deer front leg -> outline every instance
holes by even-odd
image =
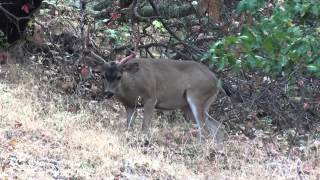
[[[127,115],[127,124],[128,130],[131,126],[132,122],[134,122],[135,118],[136,120],[137,112],[136,113],[135,108],[131,107],[125,107]]]
[[[153,112],[155,107],[154,108],[155,104],[155,100],[151,99],[144,101],[144,114],[142,127],[142,131],[144,132],[148,132],[149,128],[150,128],[151,122],[153,116]]]

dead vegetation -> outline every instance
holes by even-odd
[[[289,143],[280,135],[270,139],[268,135],[261,131],[251,140],[242,134],[230,135],[229,140],[225,143],[223,152],[216,152],[210,142],[201,145],[197,144],[197,138],[191,131],[190,124],[178,122],[172,122],[168,119],[159,118],[159,120],[153,122],[152,135],[150,139],[143,139],[139,134],[141,119],[137,121],[134,131],[126,132],[125,127],[125,117],[122,112],[122,107],[115,102],[105,101],[84,100],[76,96],[65,95],[52,91],[50,85],[42,83],[38,78],[30,72],[29,66],[23,67],[13,64],[1,66],[1,77],[0,86],[0,140],[0,151],[1,179],[22,179],[26,177],[34,179],[94,179],[98,178],[117,179],[139,179],[143,178],[152,179],[287,179],[319,179],[320,174],[319,157],[319,139],[309,139],[307,145],[290,147]],[[70,110],[75,104],[77,104],[77,111]]]

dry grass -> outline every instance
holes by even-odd
[[[224,148],[223,154],[215,152],[213,146],[209,143],[199,146],[192,134],[188,132],[185,124],[169,124],[163,120],[154,123],[151,138],[146,141],[141,138],[137,130],[127,132],[124,127],[125,121],[120,108],[116,104],[108,102],[87,102],[76,97],[53,93],[48,85],[39,82],[37,78],[23,69],[11,64],[8,68],[0,65],[0,179],[66,179],[70,178],[83,179],[202,179],[320,179],[319,145],[319,141],[311,140],[309,146],[302,150],[297,147],[291,148],[291,152],[288,156],[288,145],[279,140],[273,139],[273,144],[262,137],[250,140],[241,135],[230,137]],[[74,104],[78,104],[80,108],[75,112],[69,110]],[[111,109],[110,105],[116,107]]]

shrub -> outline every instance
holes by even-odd
[[[210,59],[210,62],[217,66],[220,70],[226,67],[230,67],[237,71],[242,70],[261,70],[276,75],[287,75],[294,71],[299,71],[308,75],[320,77],[320,2],[316,0],[292,0],[277,4],[270,17],[264,17],[259,14],[259,8],[265,4],[259,0],[242,0],[238,5],[238,12],[241,13],[245,12],[250,14],[255,17],[256,21],[253,26],[247,25],[243,26],[241,32],[237,35],[230,35],[213,44],[206,56],[206,59]]]

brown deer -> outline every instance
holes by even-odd
[[[144,114],[142,128],[143,132],[147,132],[150,126],[153,113],[155,109],[164,110],[169,110],[182,109],[185,114],[198,124],[200,140],[202,135],[202,129],[211,130],[211,132],[216,134],[216,141],[221,142],[223,138],[223,131],[219,127],[220,124],[208,115],[208,111],[210,106],[215,100],[220,88],[219,81],[213,72],[210,71],[205,65],[192,61],[179,61],[167,59],[153,59],[133,58],[128,57],[120,62],[108,62],[99,68],[103,78],[104,88],[104,93],[107,98],[111,98],[113,95],[123,103],[127,113],[127,124],[129,128],[131,123],[136,118],[136,114],[135,110],[139,103],[144,107]]]

